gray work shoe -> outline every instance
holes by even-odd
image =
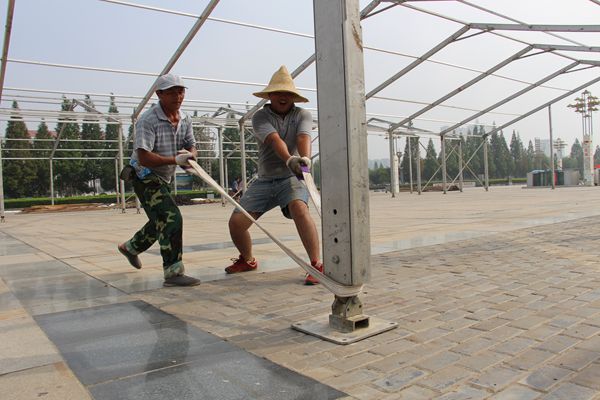
[[[167,287],[180,286],[195,286],[200,284],[201,282],[200,280],[189,276],[183,275],[177,275],[164,280],[163,286]]]
[[[124,243],[119,245],[118,244],[118,248],[119,252],[125,256],[130,264],[132,266],[137,269],[141,269],[142,265],[140,258],[136,255],[131,254],[126,248]]]

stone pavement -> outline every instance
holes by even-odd
[[[99,388],[86,381],[73,357],[43,323],[49,319],[113,307],[146,304],[166,317],[210,335],[250,354],[338,391],[328,395],[299,395],[293,398],[326,398],[371,399],[600,399],[600,188],[525,189],[508,187],[491,189],[488,193],[479,188],[447,193],[401,194],[394,198],[381,192],[371,194],[372,279],[361,296],[366,314],[399,323],[399,328],[343,347],[289,329],[292,323],[327,313],[334,297],[324,288],[302,286],[302,273],[259,230],[254,231],[255,252],[261,263],[259,271],[228,277],[221,270],[236,253],[229,242],[226,223],[231,208],[218,204],[184,207],[184,261],[189,274],[202,278],[204,284],[193,288],[162,288],[160,257],[154,248],[142,256],[144,267],[139,272],[127,266],[115,247],[144,223],[144,217],[131,211],[123,215],[113,210],[54,214],[9,214],[0,230],[0,399],[103,399]],[[292,223],[282,224],[281,216],[274,210],[262,222],[290,247],[303,254]],[[115,383],[140,376],[140,372],[117,375]],[[211,398],[207,392],[195,392],[185,398]]]

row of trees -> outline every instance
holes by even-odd
[[[67,114],[74,109],[74,103],[64,97],[60,108],[63,113],[52,134],[44,121],[39,124],[35,135],[30,134],[23,119],[17,102],[12,103],[13,112],[7,124],[5,139],[2,144],[3,158],[4,193],[7,198],[15,198],[48,196],[50,192],[50,165],[49,158],[55,145],[54,141],[56,133],[62,132],[52,164],[54,191],[59,196],[71,196],[89,193],[114,192],[116,187],[115,158],[118,154],[118,142],[120,127],[117,123],[103,122],[100,116],[90,109],[80,125]],[[201,156],[214,157],[213,139],[208,129],[194,126],[194,133],[197,141],[201,143]],[[130,126],[124,141],[124,155],[126,164],[132,151],[132,138],[133,127]],[[218,177],[218,166],[215,170],[213,161],[203,159],[198,161],[208,172],[215,171]],[[113,96],[111,97],[108,111],[108,115],[119,113]],[[83,102],[94,110],[95,106],[88,95]]]
[[[99,115],[89,110],[81,125],[67,115],[75,106],[70,100],[63,98],[61,109],[64,113],[55,129],[56,133],[62,131],[55,158],[70,158],[53,161],[54,189],[58,195],[67,196],[104,191],[115,191],[115,158],[118,148],[119,124],[105,122],[103,131]],[[12,102],[13,114],[7,124],[6,138],[19,140],[7,140],[1,145],[5,150],[3,164],[5,197],[12,198],[47,196],[50,192],[50,167],[48,158],[54,146],[54,138],[45,122],[40,123],[33,139],[29,133],[21,115],[17,102]],[[548,157],[534,150],[532,142],[525,148],[518,133],[514,132],[508,145],[502,132],[493,134],[489,137],[488,168],[490,178],[525,177],[530,170],[550,168]],[[441,180],[441,154],[437,154],[433,140],[429,139],[425,148],[414,139],[406,142],[400,165],[400,182],[409,182],[409,162],[412,162],[413,181],[417,179],[416,154],[420,145],[421,179]],[[482,146],[484,127],[476,127],[461,139],[466,180],[482,174],[484,167]],[[214,140],[207,128],[193,127],[201,157],[200,164],[218,181],[219,169],[213,144]],[[227,184],[242,174],[239,147],[239,132],[236,126],[224,129],[224,152],[228,160],[228,171]],[[459,173],[458,140],[446,141],[447,171],[451,181]],[[583,162],[583,148],[577,139],[571,148],[569,156],[563,158],[563,168],[581,169]],[[390,169],[377,164],[370,172],[371,185],[388,184],[390,180]],[[132,150],[131,140],[132,130],[130,126],[123,154],[128,157]],[[249,177],[256,169],[256,163],[249,156],[246,167]],[[108,114],[119,113],[111,96]],[[600,148],[597,148],[594,156],[596,163],[600,163]],[[93,109],[95,105],[87,95],[84,102]],[[319,169],[317,161],[314,168],[318,182]],[[409,156],[409,144],[412,160]]]
[[[514,177],[521,178],[526,177],[527,172],[538,169],[547,169],[551,167],[549,157],[542,153],[536,152],[530,140],[526,148],[518,133],[513,131],[509,145],[502,132],[489,135],[488,160],[488,170],[490,179]],[[417,172],[416,155],[419,146],[421,178],[426,181],[430,179],[441,181],[441,154],[437,153],[433,140],[429,139],[424,149],[422,141],[419,145],[416,139],[412,138],[409,143],[407,139],[400,163],[400,182],[409,182],[411,162],[412,166],[413,181],[416,181]],[[464,175],[465,179],[471,179],[484,174],[484,161],[483,140],[484,128],[480,126],[468,131],[467,136],[460,139],[462,146]],[[459,174],[459,144],[457,140],[446,140],[446,166],[448,175],[452,181]],[[563,167],[581,170],[583,163],[583,150],[580,141],[576,140],[571,149],[570,154],[562,159]],[[390,169],[378,164],[370,172],[370,184],[375,185],[388,184],[390,180]],[[597,147],[594,157],[596,163],[600,163],[600,147]]]

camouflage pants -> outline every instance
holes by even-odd
[[[182,236],[183,222],[181,214],[174,200],[171,195],[169,186],[156,175],[151,174],[143,179],[134,178],[133,183],[134,190],[140,201],[149,220],[130,240],[125,243],[127,250],[134,254],[142,253],[149,248],[158,240],[163,261],[164,277],[167,278],[185,273],[182,258]]]

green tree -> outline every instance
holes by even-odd
[[[101,160],[93,159],[101,156],[102,152],[100,150],[104,147],[102,141],[102,134],[99,123],[98,114],[90,110],[88,111],[81,128],[81,140],[94,140],[95,142],[82,141],[81,148],[88,150],[83,152],[81,156],[88,158],[85,162],[83,170],[82,178],[89,182],[89,186],[93,189],[94,193],[98,193],[97,181],[102,177],[102,165]],[[85,104],[92,108],[96,108],[89,95],[85,95]]]
[[[467,173],[473,173],[477,176],[483,174],[483,150],[481,146],[483,140],[481,136],[479,128],[475,126],[472,132],[470,130],[469,132],[463,148],[463,155],[465,167],[465,176],[468,176]]]
[[[511,155],[513,169],[511,175],[517,177],[525,177],[527,172],[527,167],[526,156],[523,144],[517,132],[513,130],[510,145],[510,157]]]
[[[575,141],[571,148],[571,151],[569,157],[570,158],[567,162],[569,168],[576,169],[582,174],[583,160],[583,149],[578,139],[575,139]]]
[[[53,144],[53,138],[50,134],[47,124],[43,120],[39,125],[37,131],[36,136],[33,142],[33,148],[37,150],[33,153],[36,158],[44,158],[35,161],[36,169],[36,179],[34,183],[34,195],[39,196],[47,196],[50,192],[50,173],[49,158]]]
[[[424,162],[423,173],[423,179],[428,180],[433,177],[438,167],[437,158],[437,154],[432,139],[429,139]]]
[[[490,177],[495,178],[507,178],[512,168],[510,154],[506,141],[502,133],[494,132],[490,138],[490,150],[489,154],[490,172]]]
[[[534,146],[531,140],[530,140],[528,144],[528,147],[526,153],[527,167],[527,171],[529,172],[534,170],[535,168],[535,151]]]
[[[105,127],[104,138],[104,152],[102,152],[102,157],[111,158],[107,160],[101,160],[100,165],[100,185],[104,191],[116,191],[115,174],[115,164],[114,160],[118,155],[117,148],[118,150],[119,125],[114,123],[107,123]],[[118,110],[116,105],[114,96],[111,95],[109,105],[108,114],[117,114]],[[124,150],[124,157],[128,156],[131,154]]]
[[[410,165],[412,162],[412,174],[413,182],[416,181],[417,173],[416,162],[416,158],[417,152],[419,145],[417,141],[418,138],[412,137],[411,138],[407,137],[403,154],[400,164],[401,168],[402,178],[404,182],[410,182]],[[409,156],[409,141],[410,143],[410,159]]]
[[[67,99],[63,95],[63,100],[61,108],[65,113],[59,118],[59,122],[56,127],[57,134],[62,132],[55,158],[63,158],[54,162],[54,166],[56,184],[55,186],[60,194],[64,196],[72,196],[89,191],[84,170],[84,160],[80,159],[82,155],[78,149],[81,145],[80,138],[80,128],[73,117],[68,116],[68,112],[72,110],[72,102]]]
[[[7,158],[19,158],[4,161],[3,175],[4,177],[4,190],[7,198],[17,198],[29,196],[33,195],[33,184],[36,179],[36,170],[34,162],[23,159],[31,157],[31,144],[27,128],[22,118],[17,101],[13,101],[11,115],[7,124],[5,135],[5,139],[16,139],[14,140],[6,140],[4,147],[6,150]]]

